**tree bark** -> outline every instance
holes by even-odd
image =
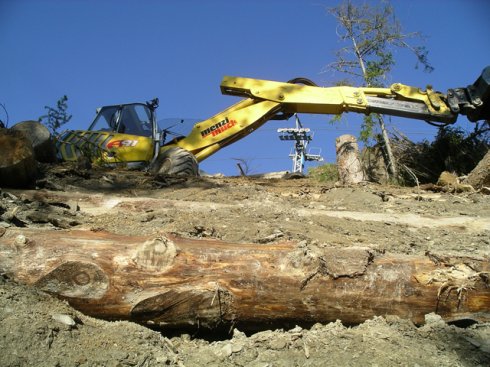
[[[397,180],[398,173],[396,161],[393,154],[391,145],[391,141],[387,132],[385,122],[384,124],[384,119],[382,115],[378,115],[378,119],[380,127],[382,133],[382,137],[384,145],[386,151],[387,161],[388,159],[387,169],[390,174],[393,180]]]
[[[477,189],[480,189],[484,187],[490,187],[490,149],[483,158],[478,164],[470,173],[464,183],[472,186]]]
[[[33,285],[67,300],[73,307],[89,315],[109,319],[128,319],[162,328],[237,326],[242,329],[249,329],[333,321],[338,319],[347,324],[356,324],[378,315],[397,315],[419,324],[423,322],[425,314],[436,312],[446,320],[470,319],[480,321],[490,321],[489,258],[440,258],[434,255],[421,256],[378,254],[367,248],[333,248],[297,245],[293,243],[261,244],[236,244],[210,240],[196,240],[168,235],[154,236],[122,236],[105,232],[85,231],[58,231],[35,229],[9,229],[0,231],[0,272],[20,282]]]
[[[365,180],[364,174],[360,160],[359,151],[356,138],[354,136],[345,134],[336,139],[336,157],[339,176],[339,180],[341,184],[356,184]]]
[[[32,184],[37,175],[37,163],[35,159],[34,153],[29,140],[20,132],[7,129],[0,129],[0,186],[15,187],[25,187]]]

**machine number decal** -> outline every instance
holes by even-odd
[[[208,136],[214,136],[218,135],[236,125],[236,120],[230,120],[226,117],[225,119],[221,121],[202,131],[201,132],[202,139]]]
[[[110,141],[107,145],[108,150],[109,149],[123,147],[133,147],[137,145],[138,141],[136,140],[112,140],[114,141]]]

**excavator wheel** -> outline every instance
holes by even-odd
[[[178,147],[173,147],[161,153],[157,158],[150,168],[150,172],[156,175],[165,175],[188,176],[199,176],[199,168],[197,160],[193,154],[182,148]]]

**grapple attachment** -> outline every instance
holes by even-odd
[[[487,66],[482,73],[474,83],[465,88],[448,89],[447,96],[448,104],[453,113],[459,113],[467,116],[470,121],[475,122],[481,120],[490,120],[490,66]]]

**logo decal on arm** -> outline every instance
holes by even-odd
[[[208,136],[216,136],[236,125],[236,120],[228,120],[228,118],[225,118],[225,119],[221,121],[202,131],[201,132],[202,139]]]

